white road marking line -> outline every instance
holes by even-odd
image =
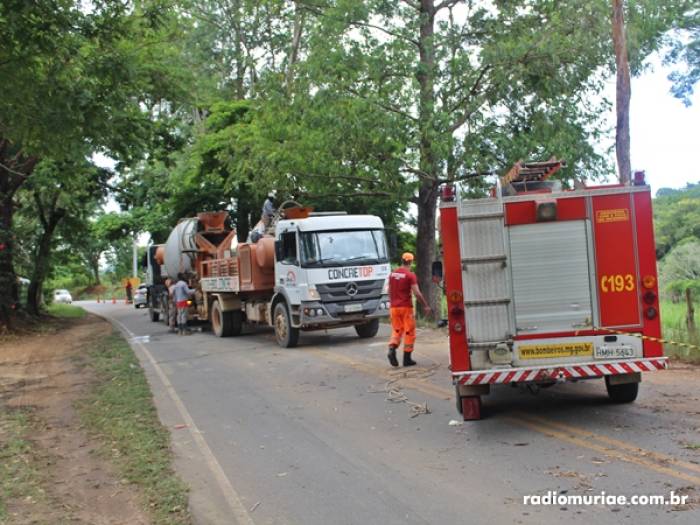
[[[130,336],[132,345],[137,346],[150,362],[186,424],[194,441],[205,459],[209,468],[214,476],[233,514],[235,521],[238,525],[255,525],[241,499],[223,470],[188,411],[165,374],[146,347],[140,342],[132,338],[136,335],[117,319],[109,318],[118,325]]]

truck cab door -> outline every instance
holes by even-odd
[[[301,279],[297,235],[295,230],[281,232],[275,243],[276,262],[275,263],[275,290],[284,289],[287,297],[291,304],[296,305],[300,304],[300,300],[299,283]]]

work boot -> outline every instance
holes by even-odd
[[[403,357],[403,365],[404,367],[413,366],[417,364],[412,358],[411,355],[412,352],[405,352],[404,350]]]
[[[389,350],[389,351],[387,356],[390,363],[393,367],[397,367],[399,366],[396,354],[396,347],[390,345]]]

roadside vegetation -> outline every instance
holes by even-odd
[[[67,304],[57,303],[51,303],[47,308],[47,313],[52,316],[60,318],[82,318],[86,316],[87,312],[81,307]]]
[[[654,217],[659,273],[659,287],[662,298],[661,305],[663,339],[694,345],[695,349],[669,344],[665,345],[666,353],[685,361],[700,363],[700,292],[700,183],[688,185],[681,189],[672,189],[664,188],[658,191],[654,203]]]
[[[36,449],[31,440],[34,428],[33,418],[30,410],[22,409],[15,409],[9,410],[3,406],[0,410],[0,523],[5,523],[9,518],[8,502],[18,498],[37,503],[43,503],[46,498],[46,494],[42,488],[43,476],[40,462],[38,458]]]
[[[121,483],[137,488],[137,496],[144,514],[156,525],[186,525],[192,522],[188,506],[188,489],[173,471],[169,431],[160,423],[144,372],[132,349],[117,331],[91,331],[89,336],[62,343],[72,349],[69,354],[58,354],[56,358],[69,360],[65,374],[77,374],[86,379],[86,384],[71,392],[75,400],[70,402],[77,414],[71,432],[87,433],[89,445],[98,456],[114,467],[117,485]],[[0,401],[0,523],[24,523],[25,518],[42,523],[67,522],[74,518],[74,503],[69,496],[59,497],[55,493],[56,473],[51,474],[52,465],[56,463],[55,451],[42,448],[40,437],[47,427],[41,411],[29,406],[9,408],[4,399]],[[84,308],[65,304],[54,304],[48,307],[49,317],[34,330],[23,333],[25,338],[61,338],[73,328],[105,322],[94,317],[88,319]],[[9,382],[17,374],[0,362],[0,379],[7,370]],[[3,343],[15,346],[21,344],[22,338],[11,334]],[[20,373],[31,375],[32,357]],[[56,403],[64,395],[60,389],[53,389]],[[16,394],[22,389],[9,391]],[[60,445],[55,444],[60,455]]]
[[[109,336],[91,343],[89,353],[91,366],[96,373],[98,380],[93,389],[79,405],[79,411],[86,428],[101,440],[101,453],[110,458],[118,467],[121,474],[130,482],[138,486],[155,523],[165,525],[188,524],[191,520],[188,509],[188,489],[174,473],[171,465],[172,455],[169,446],[170,439],[168,431],[161,424],[158,418],[148,383],[136,357],[128,343],[115,331]]]

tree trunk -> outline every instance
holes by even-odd
[[[437,312],[437,297],[431,273],[431,268],[435,253],[435,224],[437,204],[437,172],[438,168],[433,147],[435,95],[434,90],[435,62],[433,38],[434,34],[435,12],[434,0],[421,0],[420,10],[419,65],[416,75],[420,88],[419,97],[420,169],[423,174],[417,201],[418,209],[416,271],[419,286],[434,312]]]
[[[51,252],[51,243],[56,228],[65,214],[63,210],[59,209],[55,210],[50,210],[50,215],[47,222],[43,225],[44,229],[39,240],[37,248],[35,252],[35,264],[27,294],[27,309],[30,314],[34,315],[38,315],[41,304],[43,284],[49,269],[49,263]]]
[[[94,284],[95,286],[99,286],[101,284],[99,272],[99,254],[97,257],[92,259],[90,262],[91,267],[93,274],[94,280]]]
[[[14,191],[9,190],[5,174],[0,173],[0,326],[10,327],[12,314],[18,302],[18,294],[17,277],[14,271],[12,256],[13,244],[12,234],[13,204]]]
[[[626,42],[623,4],[623,0],[613,0],[612,32],[616,61],[617,80],[616,85],[616,111],[617,115],[616,134],[616,153],[620,183],[627,184],[631,180],[630,144],[629,111],[631,94],[630,75]]]
[[[304,12],[299,5],[295,4],[292,41],[288,60],[286,76],[286,84],[288,95],[291,95],[292,91],[292,85],[294,78],[294,66],[298,60],[304,21]]]

